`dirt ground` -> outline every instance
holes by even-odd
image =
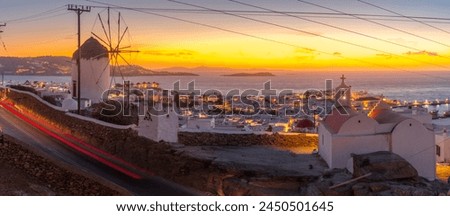
[[[279,150],[289,151],[296,154],[310,154],[317,150],[317,147],[313,146],[305,146],[291,147],[275,146],[271,146],[271,147],[276,149]]]
[[[34,196],[55,195],[55,193],[45,185],[43,183],[19,169],[12,168],[4,164],[0,164],[0,196]]]

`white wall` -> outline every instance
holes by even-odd
[[[173,143],[178,142],[178,117],[176,113],[171,110],[168,115],[160,115],[162,116],[152,115],[151,119],[147,119],[143,116],[139,116],[139,125],[135,128],[138,132],[138,136],[143,136],[158,142],[160,141],[173,142]]]
[[[339,136],[335,135],[333,136],[332,151],[332,158],[331,163],[328,164],[330,168],[346,168],[348,160],[351,158],[351,154],[364,154],[371,153],[379,151],[389,151],[389,134],[378,134],[376,135],[354,136]]]
[[[81,98],[86,98],[91,99],[92,103],[100,103],[103,92],[110,89],[111,79],[110,73],[109,58],[101,58],[97,60],[93,59],[89,60],[81,59]],[[75,61],[72,67],[72,80],[78,81],[77,68]],[[70,86],[70,90],[73,91],[73,84],[71,82]],[[72,96],[76,93],[72,92]]]
[[[330,168],[345,168],[349,159],[351,158],[351,154],[362,154],[380,151],[389,151],[389,134],[376,134],[376,129],[379,123],[363,114],[360,115],[354,116],[347,120],[341,127],[337,134],[332,134],[327,130],[323,124],[320,124],[318,129],[319,135],[319,154],[327,163]]]
[[[430,180],[434,180],[436,175],[436,167],[435,144],[435,137],[433,132],[425,128],[422,123],[414,119],[408,119],[397,124],[392,133],[392,152],[397,154],[402,157],[415,167],[419,175]]]
[[[450,138],[447,133],[448,132],[443,132],[445,133],[435,134],[435,141],[436,145],[440,147],[440,155],[436,155],[436,161],[439,163],[449,163],[450,161]]]
[[[319,124],[318,131],[318,140],[319,138],[318,148],[319,154],[325,161],[329,166],[332,162],[332,137],[331,133],[327,130],[323,124]]]

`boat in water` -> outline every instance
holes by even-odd
[[[447,118],[450,117],[450,110],[448,110],[444,112],[443,117]]]
[[[433,120],[434,119],[438,119],[439,118],[438,114],[438,110],[433,110],[429,112],[431,115]]]

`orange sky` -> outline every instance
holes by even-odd
[[[378,38],[377,40],[322,25],[284,16],[245,15],[244,16],[284,26],[279,27],[218,13],[191,13],[157,12],[163,15],[217,27],[217,29],[134,11],[120,10],[130,30],[121,45],[141,51],[137,54],[125,54],[124,57],[131,63],[155,69],[170,67],[226,67],[242,69],[256,68],[292,70],[354,70],[358,71],[377,70],[450,70],[450,47],[446,44],[450,34],[439,29],[450,29],[450,22],[426,22],[435,28],[413,21],[399,18],[395,21],[389,20],[376,21],[412,34],[407,34],[353,18],[319,17],[306,17],[310,19]],[[44,0],[32,10],[20,0],[0,10],[0,20],[4,20],[9,24],[1,36],[8,50],[0,49],[0,55],[20,56],[62,55],[69,56],[76,48],[76,15],[65,10],[63,1]],[[419,0],[407,1],[410,6],[395,5],[384,0],[378,0],[373,2],[411,16],[423,16],[446,17],[450,4],[437,0],[427,2],[427,7],[421,7]],[[308,12],[331,12],[326,10],[289,1],[284,4],[280,2],[246,0],[245,2],[279,11]],[[92,36],[91,31],[103,37],[103,32],[97,18],[99,12],[106,20],[106,11],[96,7],[92,12],[83,15],[83,41]],[[355,7],[343,7],[323,0],[313,2],[350,13],[388,14],[387,12],[376,10],[353,0],[343,0],[344,3],[355,4]],[[127,6],[134,7],[184,9],[199,9],[160,0],[147,3],[136,1],[127,1]],[[215,0],[221,4],[214,4],[210,1],[192,0],[189,3],[222,10],[256,10],[252,8],[225,1]],[[54,12],[45,15],[22,20],[18,19],[58,7],[62,6]],[[124,1],[115,0],[113,4],[124,5]],[[116,11],[112,11],[112,20],[116,20]],[[20,15],[13,13],[14,10],[23,11]],[[301,31],[310,32],[315,35],[302,33]],[[117,29],[113,24],[113,33]],[[81,5],[87,3],[80,0]],[[429,39],[425,40],[414,35]]]

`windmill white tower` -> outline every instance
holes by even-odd
[[[93,103],[100,103],[104,92],[110,89],[110,79],[111,81],[108,51],[96,38],[91,37],[82,44],[81,49],[81,74],[80,76],[81,88],[80,92],[82,101],[82,107],[89,106],[91,103],[83,104],[83,101],[90,101]],[[72,67],[72,82],[73,86],[72,95],[76,98],[78,97],[76,89],[77,89],[77,67]],[[79,51],[77,50],[73,55],[73,60],[75,63]]]
[[[113,86],[114,77],[120,75],[123,81],[125,81],[124,77],[120,70],[122,65],[118,63],[130,65],[126,59],[122,54],[139,52],[137,51],[128,49],[132,46],[124,45],[126,36],[129,32],[127,27],[119,11],[118,16],[116,25],[111,25],[111,15],[110,10],[108,7],[106,18],[102,18],[101,14],[99,13],[97,18],[101,27],[101,33],[99,34],[92,32],[92,35],[105,46],[106,51],[111,66],[110,68],[112,76],[110,80],[110,86]],[[147,112],[147,115],[143,116],[139,116],[139,125],[135,128],[140,136],[144,136],[155,141],[178,142],[178,115],[171,109],[167,108],[166,111],[159,114]],[[126,97],[127,102],[129,98],[129,81],[124,84],[124,94]],[[140,108],[147,110],[150,108],[145,104],[139,104]]]

